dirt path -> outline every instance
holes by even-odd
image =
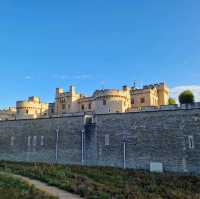
[[[58,188],[51,186],[50,186],[45,183],[25,177],[17,175],[11,175],[13,176],[20,179],[25,181],[30,184],[35,186],[38,189],[42,191],[44,191],[54,196],[60,197],[58,198],[60,199],[81,199],[81,197],[72,194]]]

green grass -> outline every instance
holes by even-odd
[[[26,183],[20,180],[5,174],[0,173],[0,199],[57,199],[56,197],[50,196],[40,191],[34,187],[29,185]]]
[[[5,162],[0,162],[0,170],[3,171],[15,173],[46,182],[51,185],[53,185],[70,192],[79,194],[81,196],[90,199],[128,199],[200,199],[200,176],[182,176],[178,174],[168,173],[159,174],[142,171],[126,170],[108,167],[92,167],[70,166],[59,165],[23,163]]]

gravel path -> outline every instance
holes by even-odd
[[[60,197],[58,198],[60,199],[80,199],[82,198],[78,196],[67,192],[58,188],[51,186],[50,186],[45,183],[25,177],[17,175],[12,175],[15,177],[25,181],[30,184],[35,186],[38,189],[42,191],[44,191],[54,196]]]

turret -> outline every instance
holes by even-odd
[[[169,87],[164,83],[160,83],[155,85],[157,89],[158,93],[158,99],[159,105],[168,105],[169,93]]]
[[[69,89],[70,91],[70,93],[75,94],[76,93],[76,89],[75,86],[71,85]]]
[[[130,88],[126,85],[125,85],[121,88],[123,88],[123,91],[128,91],[129,89]]]
[[[59,97],[60,95],[60,94],[64,93],[64,89],[62,88],[56,88],[56,97]]]

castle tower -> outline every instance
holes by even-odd
[[[62,95],[64,93],[64,89],[62,88],[56,88],[56,97],[59,97],[61,93]]]
[[[70,93],[72,93],[72,95],[76,93],[76,89],[75,86],[71,85],[69,89]]]
[[[158,102],[159,106],[162,105],[168,105],[169,93],[169,88],[165,83],[161,83],[156,85],[158,96]]]

